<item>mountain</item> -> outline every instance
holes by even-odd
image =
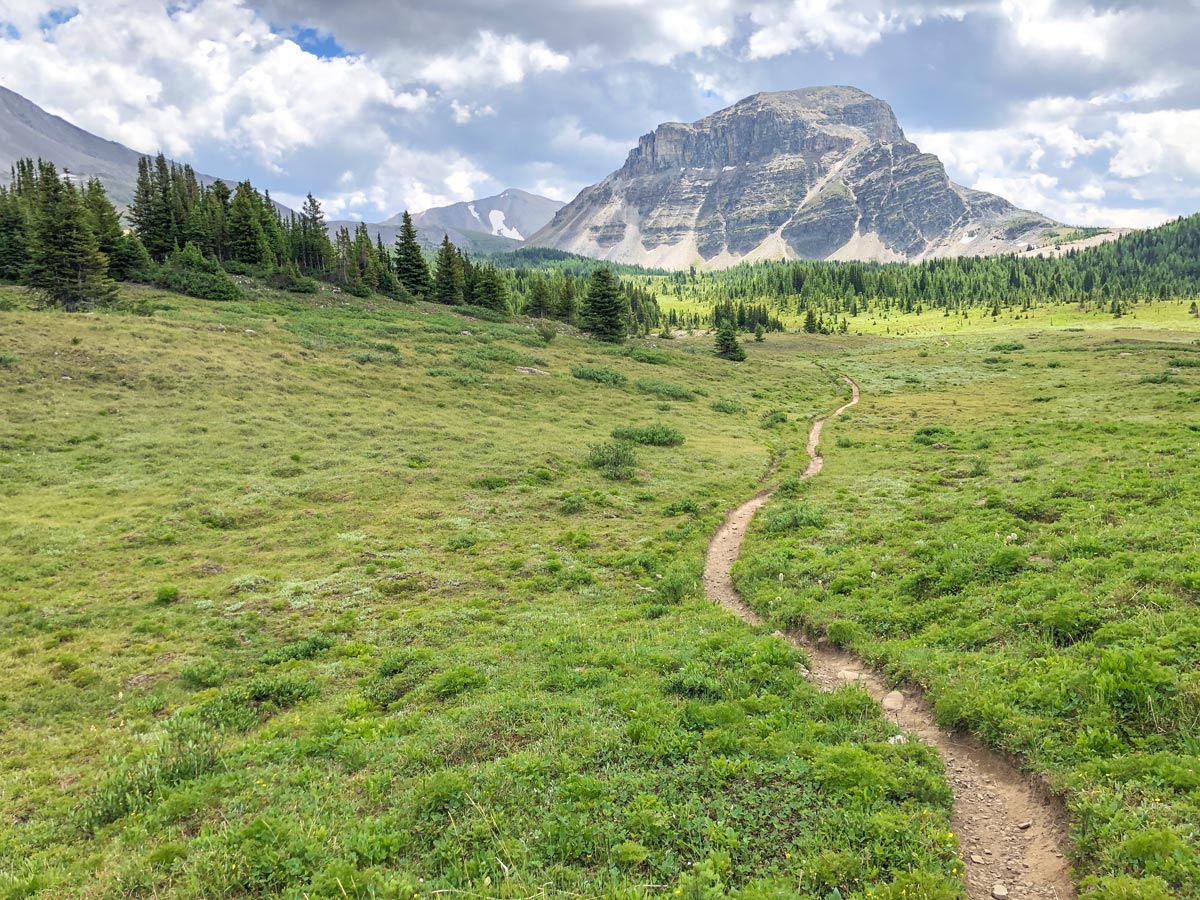
[[[522,242],[547,224],[565,204],[518,189],[508,189],[495,196],[427,210],[414,215],[413,220],[418,230],[467,233],[483,233]],[[399,226],[401,218],[398,214],[384,224]]]
[[[49,113],[22,96],[4,87],[0,87],[0,182],[8,182],[10,165],[19,159],[26,157],[54,162],[58,168],[83,178],[94,176],[102,181],[112,201],[118,206],[128,206],[132,199],[136,182],[138,161],[144,154],[118,143],[101,138]],[[197,175],[202,183],[212,183],[218,179],[211,176]]]
[[[52,161],[60,168],[81,176],[96,176],[102,180],[115,203],[128,204],[136,182],[137,164],[141,154],[118,143],[102,139],[47,112],[22,96],[4,87],[0,87],[0,180],[7,180],[9,165],[19,159],[27,157]]]
[[[457,246],[471,253],[503,252],[516,248],[529,236],[547,224],[564,203],[510,187],[496,196],[429,209],[412,215],[420,243],[432,248],[439,244],[445,234]],[[393,243],[403,220],[399,213],[380,223],[367,225],[373,240],[379,234],[386,245]],[[329,223],[331,233],[344,226],[353,231],[358,223],[350,221],[335,221]]]
[[[1041,215],[1020,209],[1000,197],[953,184],[936,156],[924,153],[907,139],[888,104],[854,87],[818,87],[792,91],[756,94],[692,124],[666,123],[641,138],[622,168],[582,192],[527,242],[532,246],[546,246],[608,260],[668,268],[721,268],[745,261],[781,258],[907,260],[1016,251],[1038,242],[1059,224]]]

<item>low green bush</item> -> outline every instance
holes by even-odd
[[[173,253],[166,260],[153,274],[152,281],[156,286],[201,299],[220,301],[235,301],[244,299],[244,293],[215,260],[207,259],[195,244],[188,242],[184,248]]]
[[[655,396],[665,400],[684,401],[690,401],[695,399],[695,392],[684,387],[657,379],[640,379],[635,383],[638,390]]]
[[[618,441],[646,445],[666,447],[673,447],[682,445],[685,439],[683,434],[676,429],[660,424],[644,426],[621,426],[612,430],[612,437]]]
[[[631,480],[634,476],[637,463],[637,457],[632,445],[619,441],[596,444],[590,448],[587,460],[590,467],[600,470],[606,477],[615,480]]]
[[[625,385],[628,379],[621,372],[605,367],[581,365],[571,367],[571,375],[578,379],[604,384],[616,387]]]

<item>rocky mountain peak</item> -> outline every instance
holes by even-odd
[[[940,161],[908,141],[889,104],[861,90],[843,85],[755,94],[693,123],[667,122],[641,138],[621,168],[568,204],[529,242],[602,258],[671,268],[727,266],[747,259],[818,258],[902,260],[1016,250],[1056,223],[1012,206],[1001,198],[953,185]]]

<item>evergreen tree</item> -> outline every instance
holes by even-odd
[[[762,324],[755,324],[754,333],[754,338],[756,342],[764,342],[765,339],[764,334],[764,330]]]
[[[28,261],[28,237],[24,211],[17,191],[0,186],[0,280],[9,281],[16,281],[21,278]]]
[[[409,213],[405,210],[402,217],[402,226],[396,240],[395,271],[402,286],[411,294],[420,298],[428,297],[432,293],[433,287],[429,269],[417,240],[417,233]]]
[[[168,187],[161,183],[163,169],[153,167],[149,157],[142,157],[138,163],[138,174],[129,215],[136,231],[152,258],[160,262],[173,250],[175,245],[166,197]]]
[[[533,277],[528,299],[525,310],[526,315],[542,318],[551,314],[553,305],[550,291],[545,279],[540,274]]]
[[[819,326],[815,312],[813,308],[809,307],[806,314],[803,329],[806,333],[813,334],[819,332]]]
[[[455,246],[450,242],[448,235],[444,235],[435,262],[435,273],[432,298],[438,302],[455,305],[464,304],[465,294],[465,274],[462,260]]]
[[[231,201],[228,222],[228,247],[230,259],[249,265],[259,265],[268,262],[265,251],[267,246],[260,215],[258,195],[248,180],[238,184]]]
[[[607,267],[599,267],[593,273],[590,280],[582,314],[582,325],[598,340],[613,343],[624,343],[627,334],[629,310],[627,300],[611,270]]]
[[[108,302],[115,292],[115,285],[106,275],[107,261],[101,253],[89,222],[89,216],[78,192],[70,182],[60,178],[53,163],[41,162],[38,170],[36,203],[31,216],[29,256],[24,278],[27,285],[50,303],[71,311]]]
[[[733,361],[743,361],[746,357],[745,349],[740,346],[733,323],[727,320],[719,327],[715,340],[716,354],[722,358]]]
[[[504,313],[510,312],[510,293],[507,281],[504,275],[498,271],[494,265],[488,264],[479,268],[476,279],[475,294],[473,301],[476,305]]]

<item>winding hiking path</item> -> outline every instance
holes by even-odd
[[[970,900],[990,900],[1007,897],[1017,900],[1074,900],[1076,893],[1063,852],[1068,843],[1068,822],[1061,803],[1046,787],[1018,770],[1006,757],[988,749],[968,735],[939,728],[928,703],[918,689],[892,690],[880,675],[850,653],[828,646],[822,637],[814,642],[800,632],[784,636],[807,653],[812,663],[811,680],[826,691],[856,682],[881,704],[887,717],[908,733],[940,752],[954,796],[952,827],[959,840]],[[763,491],[729,513],[709,544],[703,580],[707,597],[753,625],[764,626],[766,621],[745,604],[731,580],[731,566],[737,560],[748,523],[774,492],[774,487]],[[861,390],[851,378],[843,376],[852,389],[852,400],[828,416],[813,422],[807,448],[810,461],[801,478],[808,479],[819,473],[824,464],[818,448],[824,424],[859,402]]]

